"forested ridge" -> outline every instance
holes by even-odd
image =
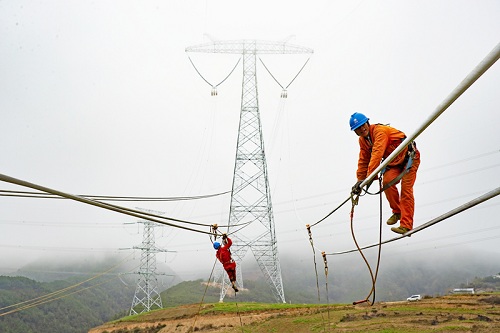
[[[62,281],[46,282],[39,282],[23,277],[14,277],[0,276],[0,308],[2,308],[2,314],[11,311],[15,312],[0,316],[0,331],[4,333],[76,333],[87,332],[89,328],[110,320],[127,314],[126,310],[130,306],[132,289],[120,283],[111,282],[90,288],[78,293],[20,311],[16,311],[16,307],[9,306],[40,297],[71,286],[75,283],[75,278]]]

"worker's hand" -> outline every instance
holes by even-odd
[[[352,188],[351,193],[351,194],[358,195],[361,193],[361,186],[360,188],[361,183],[365,180],[359,180],[359,182],[358,180]]]
[[[222,239],[227,239],[227,234],[225,233],[222,234]]]

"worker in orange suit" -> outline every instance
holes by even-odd
[[[222,263],[224,268],[228,275],[230,281],[235,292],[239,291],[235,284],[236,280],[236,262],[232,259],[231,255],[230,248],[232,244],[232,240],[225,234],[222,234],[222,240],[223,244],[216,242],[213,243],[214,249],[217,250],[216,254],[216,258]]]
[[[406,147],[388,164],[383,174],[383,184],[384,188],[402,174],[402,177],[384,191],[387,199],[392,210],[392,215],[387,221],[388,225],[396,224],[399,219],[401,225],[390,229],[399,234],[403,234],[413,229],[414,205],[414,200],[413,187],[420,162],[420,154],[416,147],[416,143],[412,142]],[[394,128],[387,125],[378,124],[370,125],[369,120],[363,113],[354,113],[350,119],[350,127],[359,137],[359,141],[360,149],[357,172],[357,182],[352,189],[354,193],[361,193],[360,185],[380,164],[382,160],[386,158],[404,141],[406,137],[404,133]],[[396,186],[401,181],[401,195]]]

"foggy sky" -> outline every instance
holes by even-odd
[[[218,89],[218,97],[211,97],[211,87],[197,74],[184,51],[187,46],[218,40],[255,39],[276,41],[290,38],[290,43],[315,49],[307,65],[288,90],[288,99],[280,99],[281,88],[258,62],[259,101],[279,251],[287,257],[312,253],[304,225],[316,222],[346,199],[355,180],[358,149],[357,137],[349,130],[348,119],[353,112],[363,112],[375,123],[387,123],[409,134],[416,130],[442,101],[499,42],[500,8],[499,1],[315,1],[311,2],[267,1],[70,1],[0,1],[0,130],[2,165],[0,173],[73,194],[128,196],[189,196],[223,192],[231,189],[238,127],[241,91],[241,65]],[[496,63],[416,140],[422,159],[414,189],[416,200],[415,227],[499,186],[500,65]],[[67,200],[33,199],[0,197],[0,272],[11,271],[40,258],[79,257],[127,254],[142,241],[142,227],[135,224],[138,219]],[[386,253],[431,258],[446,249],[500,254],[499,198],[495,198],[409,238],[385,246]],[[156,229],[157,246],[174,251],[157,257],[188,278],[197,269],[210,271],[214,255],[208,236],[166,227]],[[171,203],[117,203],[164,212],[167,216],[210,224],[227,224],[230,199],[228,194],[211,199]],[[316,249],[331,252],[354,248],[349,227],[348,204],[313,230]],[[355,212],[355,234],[362,245],[378,241],[379,197],[363,197]],[[189,54],[206,81],[218,84],[237,63],[238,55]],[[289,83],[310,55],[261,56],[281,85]],[[30,189],[2,183],[0,189],[25,191]],[[383,221],[391,214],[384,197],[383,202]],[[388,227],[384,226],[383,239],[395,236]]]

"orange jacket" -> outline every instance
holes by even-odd
[[[359,137],[360,150],[358,163],[357,176],[357,180],[364,180],[380,165],[381,161],[390,155],[406,137],[404,133],[387,125],[375,124],[369,126],[369,140],[363,137]],[[403,163],[407,152],[407,148],[405,148],[390,162],[388,166],[396,166]]]

